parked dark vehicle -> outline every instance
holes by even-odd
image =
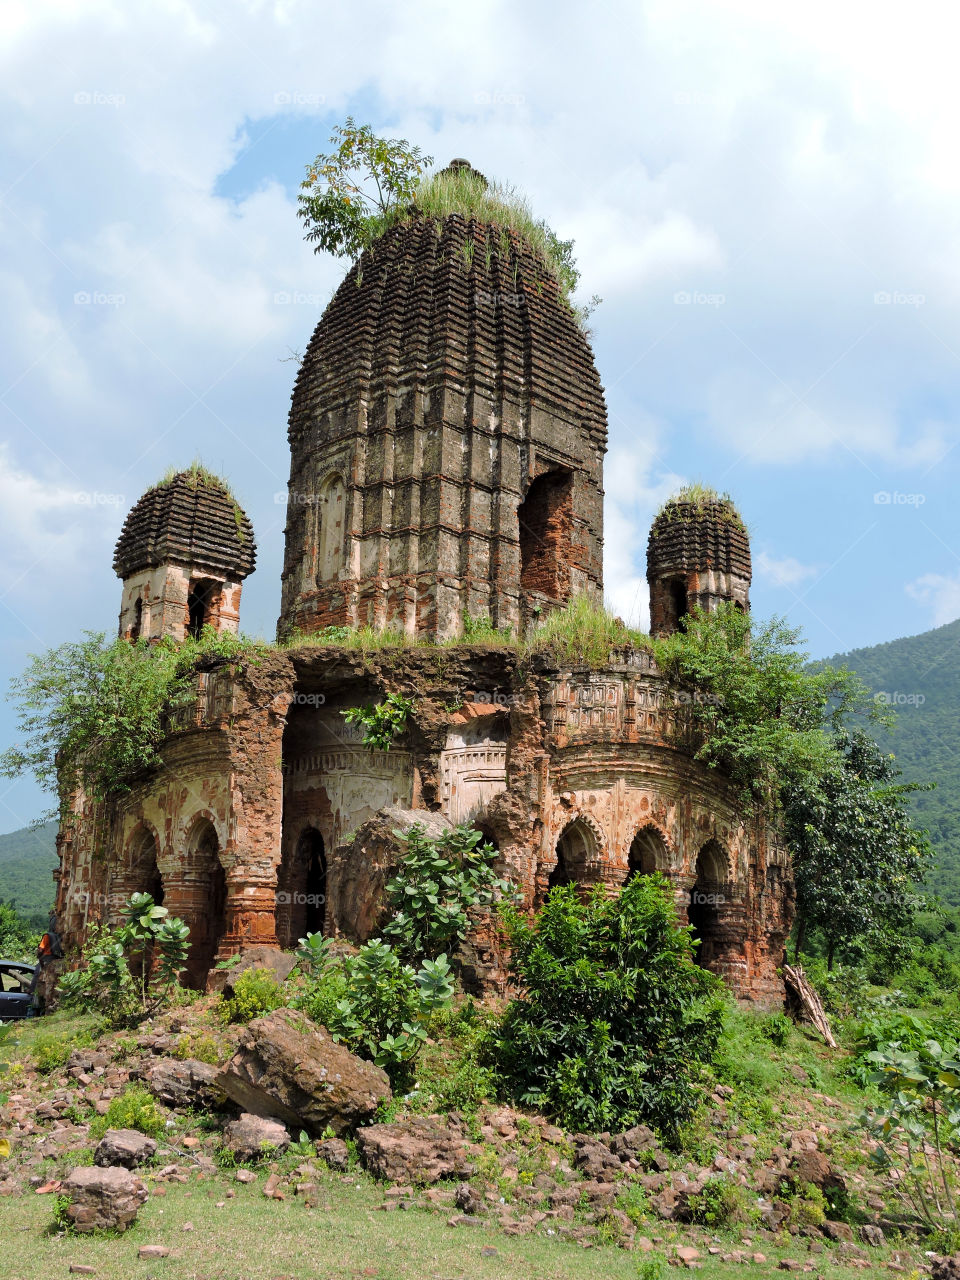
[[[34,994],[38,972],[38,966],[19,961],[0,961],[0,1021],[24,1018],[35,1014]]]

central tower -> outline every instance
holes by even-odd
[[[516,229],[454,212],[439,219],[412,212],[377,240],[351,268],[314,331],[296,382],[289,421],[291,461],[279,634],[334,625],[393,626],[438,640],[461,634],[465,617],[517,629],[578,593],[602,595],[602,461],[606,446],[606,409],[590,347],[548,264]]]

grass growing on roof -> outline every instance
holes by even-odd
[[[606,607],[596,603],[584,594],[572,598],[564,608],[550,613],[527,639],[524,646],[528,653],[550,653],[560,662],[603,668],[608,663],[611,649],[629,647],[649,647],[649,638],[644,633],[630,629]]]
[[[709,514],[719,520],[746,528],[729,492],[721,493],[713,487],[697,482],[693,482],[682,487],[661,505],[655,518],[654,526],[662,521],[668,521],[684,518],[687,513],[680,508],[689,505],[699,514]]]

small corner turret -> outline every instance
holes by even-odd
[[[254,569],[256,551],[251,523],[223,480],[197,465],[171,474],[145,493],[128,514],[116,546],[113,567],[123,583],[118,635],[129,640],[199,637],[206,625],[217,631],[237,633],[239,625],[239,607],[242,582]]]

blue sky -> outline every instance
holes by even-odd
[[[116,623],[120,589],[109,564],[125,511],[166,468],[198,457],[230,478],[257,529],[260,567],[244,588],[243,629],[272,636],[278,609],[292,351],[302,349],[344,269],[302,243],[294,202],[303,167],[347,114],[418,143],[442,164],[456,155],[526,191],[536,212],[576,243],[584,293],[604,298],[593,319],[595,353],[610,407],[606,575],[609,600],[630,621],[645,623],[644,549],[655,507],[686,479],[711,483],[735,496],[753,534],[755,612],[785,615],[803,629],[815,657],[918,632],[960,616],[960,539],[957,532],[960,269],[953,42],[942,5],[918,3],[895,25],[872,5],[815,1],[794,12],[751,0],[658,3],[417,5],[195,0],[14,0],[3,8],[0,77],[5,123],[0,152],[0,618],[0,680],[21,671],[28,654]],[[25,825],[45,804],[29,782],[0,785],[0,831]],[[11,707],[0,708],[0,743],[15,738]]]

